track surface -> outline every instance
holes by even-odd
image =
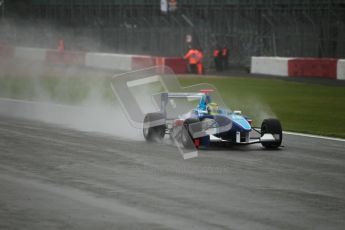
[[[175,147],[162,144],[149,145],[143,141],[132,141],[105,135],[78,131],[31,121],[0,117],[0,229],[194,229],[345,229],[345,142],[318,139],[286,135],[284,142],[286,147],[278,151],[265,151],[258,145],[242,147],[213,148],[212,150],[199,152],[199,158],[184,161]]]

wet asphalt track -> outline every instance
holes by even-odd
[[[200,151],[199,158],[184,160],[173,146],[161,144],[150,145],[142,141],[131,141],[100,134],[82,132],[36,122],[10,118],[0,117],[0,229],[162,229],[323,229],[345,229],[345,142],[318,139],[286,135],[284,142],[285,147],[278,151],[265,151],[258,145],[240,147],[214,148],[208,151]]]

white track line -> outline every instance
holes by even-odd
[[[340,138],[336,138],[324,136],[316,135],[309,134],[299,133],[284,131],[283,133],[285,134],[297,136],[301,136],[305,137],[321,139],[328,140],[336,141],[345,142],[345,139]]]

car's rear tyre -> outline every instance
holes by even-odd
[[[149,113],[145,115],[144,121],[143,134],[146,141],[151,142],[160,142],[164,137],[166,129],[165,120],[165,118],[163,114],[159,113]]]
[[[283,136],[282,133],[282,127],[280,122],[278,119],[274,119],[273,118],[269,119],[265,119],[262,123],[261,128],[261,136],[268,133],[273,135],[275,137],[275,141],[265,142],[261,142],[262,146],[268,149],[276,149],[280,146],[281,146]]]
[[[196,147],[195,145],[195,141],[199,138],[193,138],[193,136],[191,132],[190,125],[194,124],[193,127],[193,131],[198,132],[196,131],[201,131],[202,128],[199,120],[194,118],[189,118],[184,121],[184,128],[182,129],[181,136],[181,142],[184,148],[190,149]]]

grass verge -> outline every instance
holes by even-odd
[[[215,85],[220,92],[224,100],[231,109],[239,109],[254,119],[256,125],[260,125],[261,120],[267,117],[275,116],[281,120],[284,130],[345,138],[345,87],[327,86],[308,83],[303,83],[281,80],[283,79],[274,79],[239,77],[219,77],[213,76],[197,77],[186,76],[178,78],[183,86],[200,83],[209,83]]]

